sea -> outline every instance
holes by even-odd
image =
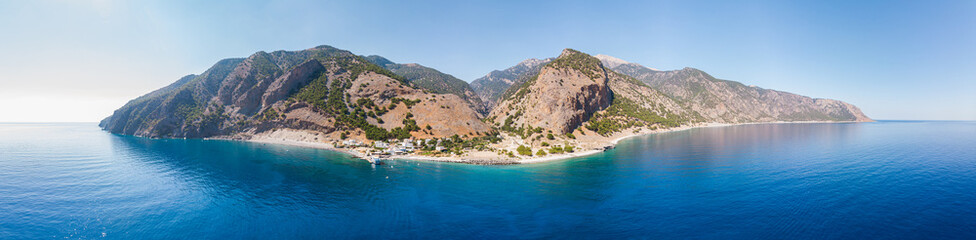
[[[514,165],[479,165],[399,160],[377,166],[345,154],[320,149],[222,140],[176,139],[153,139],[112,134],[99,129],[95,123],[0,123],[0,239],[976,239],[976,122],[932,121],[881,121],[870,123],[761,124],[703,128],[641,136],[624,140],[614,149],[588,156],[536,164]]]

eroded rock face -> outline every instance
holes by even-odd
[[[505,100],[501,102],[491,114],[495,122],[503,124],[509,117],[513,118],[515,126],[538,127],[558,133],[566,133],[571,132],[582,125],[592,114],[609,106],[613,95],[608,86],[608,74],[599,61],[589,62],[583,60],[596,60],[588,55],[567,48],[560,57],[555,59],[553,63],[566,63],[560,65],[551,63],[543,68],[535,78],[526,83]]]
[[[304,63],[299,65],[285,74],[279,77],[269,85],[262,96],[262,108],[266,108],[298,91],[302,87],[308,84],[325,70],[325,67],[317,61],[309,60]]]
[[[252,115],[260,109],[262,96],[272,82],[281,74],[282,70],[276,65],[271,62],[270,55],[263,52],[259,52],[249,57],[236,68],[221,84],[216,97],[217,101],[221,104],[235,106],[232,111],[245,115]]]

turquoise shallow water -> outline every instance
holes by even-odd
[[[334,152],[296,147],[224,141],[151,139],[113,135],[99,130],[94,124],[0,124],[0,239],[41,238],[176,239],[277,238],[639,238],[784,239],[905,239],[928,238],[975,239],[976,231],[976,122],[886,122],[851,124],[770,124],[698,129],[639,137],[621,142],[616,149],[596,155],[548,163],[512,166],[491,166],[399,161],[379,167]]]

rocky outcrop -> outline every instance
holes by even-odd
[[[261,107],[266,108],[271,106],[275,103],[284,99],[296,92],[302,87],[308,84],[316,77],[320,75],[325,68],[322,64],[315,60],[310,60],[297,66],[287,73],[279,77],[269,85],[267,89],[262,96],[262,102]]]
[[[277,65],[272,63],[270,54],[263,52],[259,52],[249,57],[235,68],[224,81],[222,81],[216,97],[219,104],[226,106],[233,106],[228,110],[244,115],[253,115],[261,108],[261,98],[268,89],[269,85],[280,75],[282,71]]]
[[[201,132],[199,128],[187,128],[188,122],[184,119],[190,116],[201,116],[200,105],[202,100],[210,99],[215,96],[221,81],[229,75],[244,59],[223,59],[200,75],[189,75],[170,85],[132,100],[128,102],[110,116],[100,122],[99,126],[110,132],[120,134],[155,137],[192,137]]]
[[[599,61],[586,54],[567,48],[560,56],[541,69],[540,73],[527,82],[516,88],[510,89],[508,95],[489,115],[499,124],[529,128],[540,128],[558,133],[568,133],[573,131],[589,118],[592,114],[609,106],[613,94],[607,84],[609,79],[606,70]]]

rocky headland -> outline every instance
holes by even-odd
[[[698,127],[756,123],[793,122],[858,122],[873,121],[853,105],[837,100],[814,98],[717,79],[700,70],[689,68],[671,71],[662,71],[604,55],[594,56],[567,48],[558,57],[526,60],[508,69],[495,71],[469,84],[448,74],[417,64],[399,64],[379,56],[360,56],[328,45],[297,51],[258,52],[248,57],[221,60],[202,74],[185,76],[172,84],[130,101],[98,124],[105,130],[113,133],[154,138],[205,138],[239,140],[334,149],[365,158],[390,158],[488,164],[510,164],[538,162],[586,155],[609,149],[619,140],[630,136]]]

